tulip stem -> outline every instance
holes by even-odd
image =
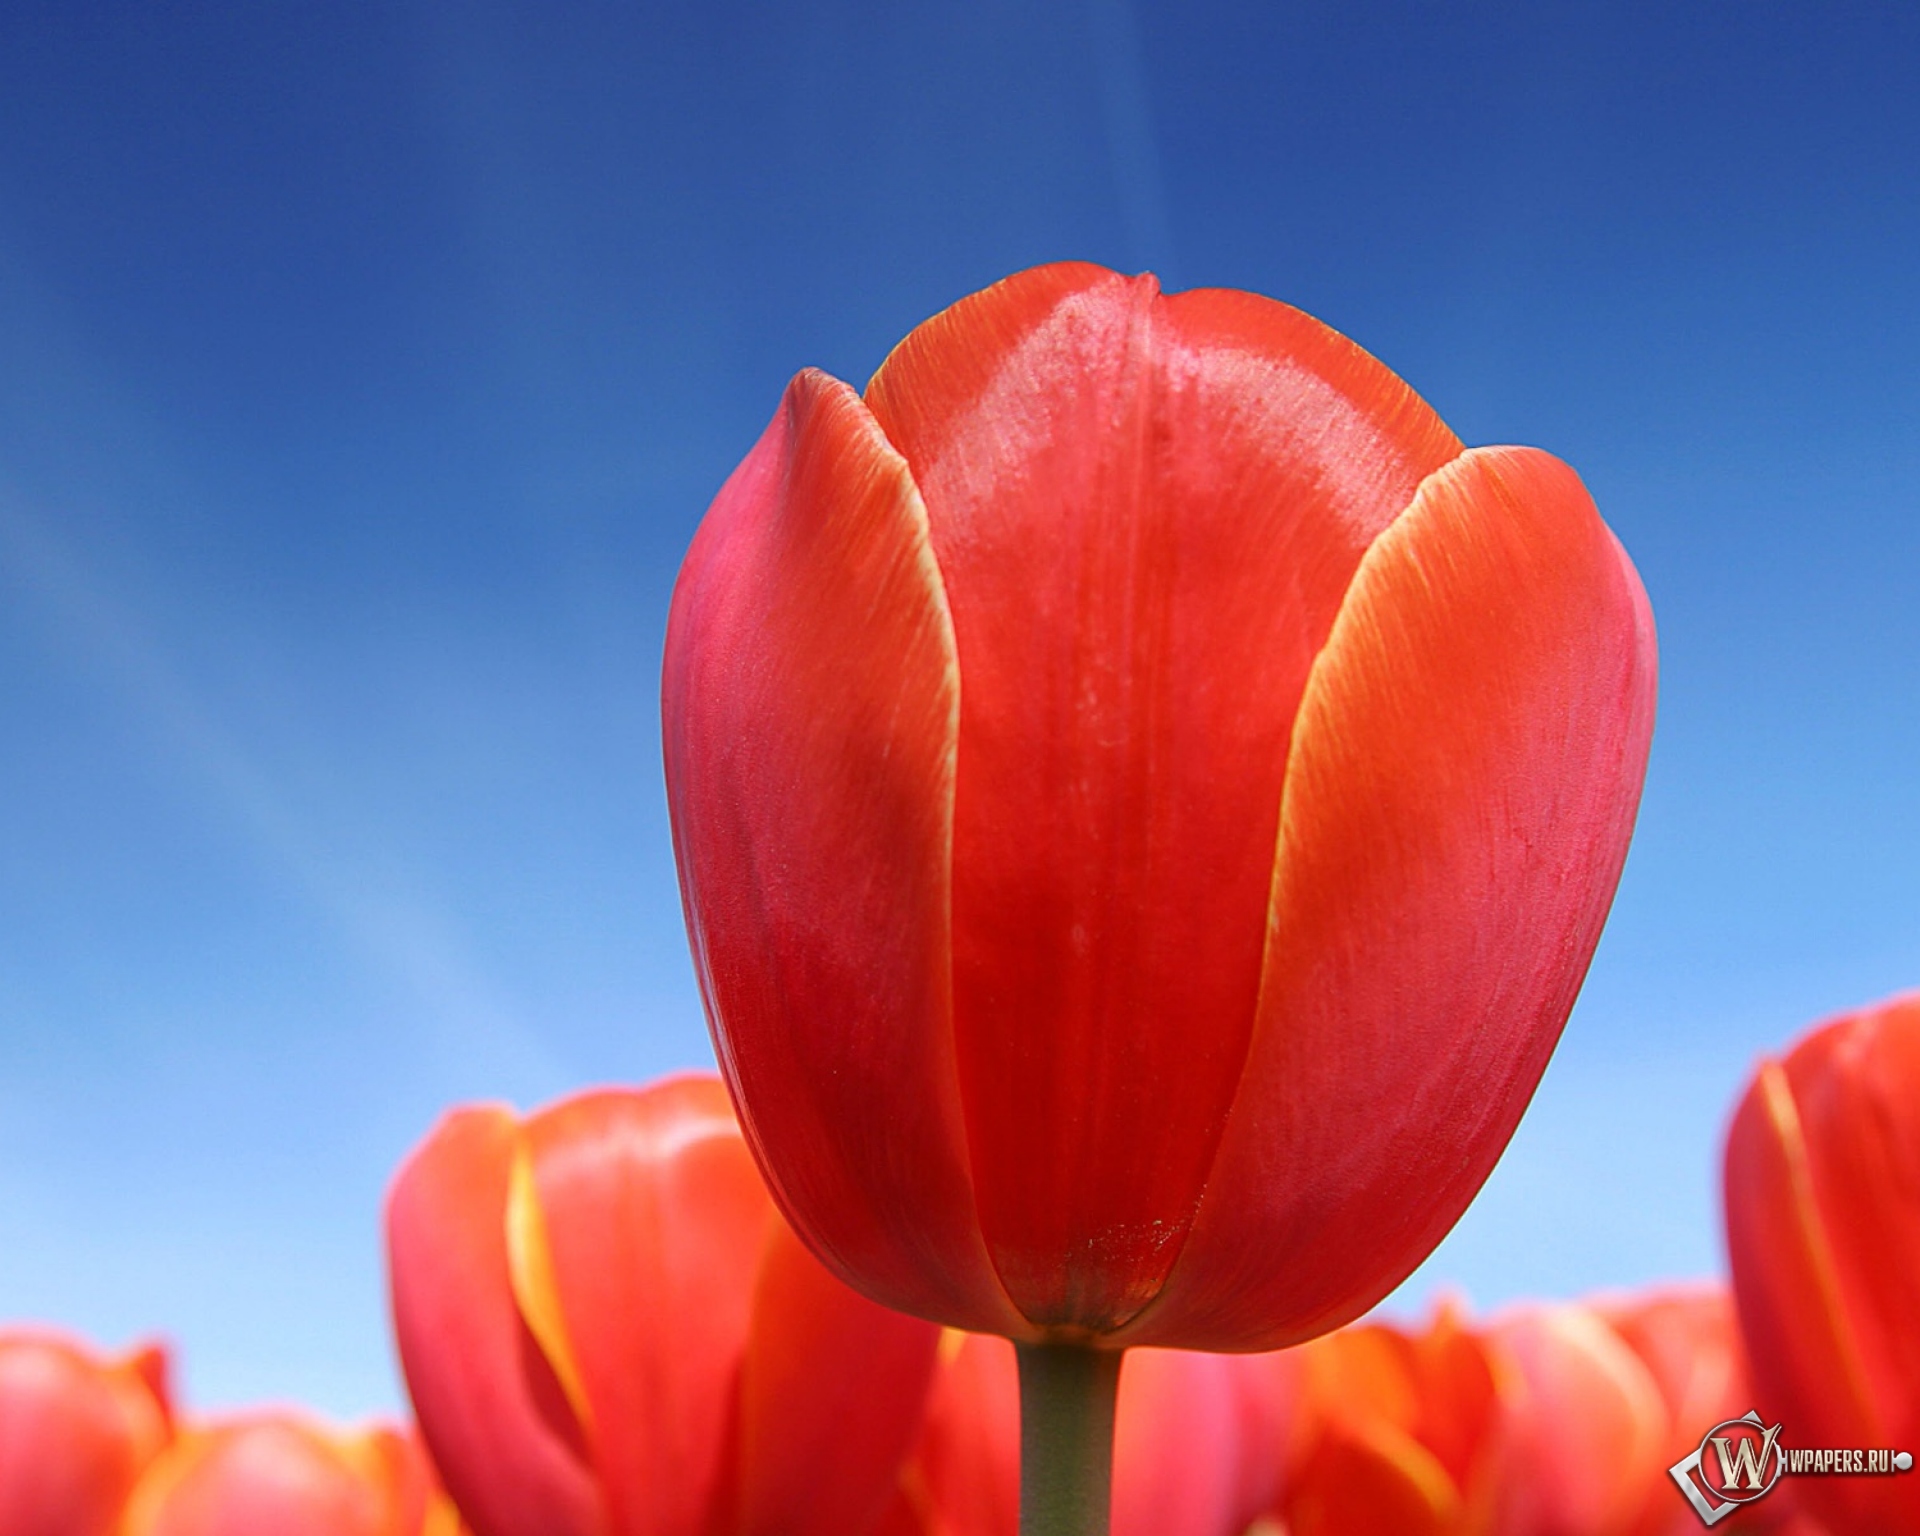
[[[1109,1536],[1113,1434],[1122,1352],[1059,1344],[1016,1344],[1019,1371],[1021,1422],[1020,1536]]]

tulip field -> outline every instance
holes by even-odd
[[[1413,1323],[1374,1313],[1463,1215],[1515,1132],[1573,1008],[1627,859],[1655,721],[1656,619],[1636,569],[1574,469],[1540,448],[1468,445],[1361,344],[1278,300],[1061,262],[1015,273],[913,328],[862,391],[805,368],[712,503],[680,570],[665,638],[660,738],[688,941],[718,1065],[639,1086],[589,1084],[525,1113],[498,1103],[451,1104],[392,1173],[381,1221],[392,1332],[412,1415],[345,1427],[291,1405],[209,1415],[177,1391],[170,1344],[88,1340],[44,1324],[0,1325],[0,1536],[1677,1536],[1691,1531],[1920,1536],[1920,993],[1868,1006],[1777,1043],[1731,1107],[1721,1187],[1730,1278],[1471,1308],[1445,1296]]]

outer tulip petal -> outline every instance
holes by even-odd
[[[187,1434],[159,1459],[137,1490],[126,1513],[124,1536],[338,1536],[398,1536],[394,1495],[363,1447],[338,1442],[290,1419],[265,1418]]]
[[[1633,1536],[1693,1536],[1701,1530],[1699,1519],[1664,1470],[1697,1448],[1707,1428],[1766,1405],[1749,1383],[1731,1296],[1721,1284],[1695,1284],[1596,1300],[1592,1308],[1637,1355],[1653,1377],[1667,1410],[1656,1460],[1659,1467],[1643,1497],[1641,1512],[1626,1529]],[[1745,1507],[1714,1527],[1715,1535],[1740,1536],[1763,1530],[1783,1535],[1790,1528],[1795,1478],[1775,1486],[1763,1501]]]
[[[943,1339],[943,1367],[929,1402],[922,1438],[906,1477],[909,1497],[922,1510],[926,1529],[940,1536],[1017,1536],[1019,1515],[1020,1438],[1017,1368],[1013,1347],[1001,1338],[948,1332]]]
[[[1667,1467],[1696,1448],[1708,1427],[1741,1415],[1760,1404],[1748,1383],[1731,1297],[1722,1286],[1667,1290],[1596,1307],[1599,1313],[1637,1354],[1655,1380],[1668,1412],[1660,1447],[1660,1463]],[[1695,1518],[1690,1507],[1674,1499],[1667,1478],[1660,1477],[1648,1498],[1648,1508],[1635,1530],[1645,1533],[1686,1531]]]
[[[1657,1385],[1636,1354],[1589,1307],[1566,1305],[1523,1309],[1497,1329],[1497,1339],[1518,1368],[1519,1389],[1510,1402],[1500,1488],[1503,1497],[1493,1536],[1609,1536],[1624,1529],[1664,1470],[1659,1458],[1667,1418]]]
[[[586,1459],[584,1442],[555,1375],[515,1305],[510,1278],[504,1218],[519,1130],[509,1110],[494,1107],[457,1110],[444,1118],[398,1173],[388,1197],[386,1224],[396,1337],[411,1397],[429,1448],[449,1491],[478,1536],[604,1536],[607,1520]]]
[[[1758,1387],[1805,1423],[1795,1431],[1823,1444],[1880,1444],[1887,1438],[1868,1383],[1864,1352],[1846,1308],[1830,1235],[1816,1201],[1805,1134],[1787,1075],[1777,1062],[1765,1061],[1736,1115],[1728,1137],[1726,1204],[1729,1250]]]
[[[348,1445],[349,1454],[361,1462],[369,1478],[388,1491],[393,1536],[462,1536],[458,1512],[443,1490],[417,1430],[408,1434],[388,1426],[376,1426]]]
[[[144,1350],[122,1365],[107,1364],[65,1337],[38,1331],[0,1333],[0,1536],[108,1536],[138,1475],[166,1443],[169,1432],[163,1359],[157,1350]]]
[[[1112,1527],[1114,1536],[1239,1536],[1265,1508],[1264,1501],[1248,1504],[1248,1490],[1273,1481],[1248,1463],[1275,1464],[1285,1448],[1279,1432],[1262,1444],[1258,1427],[1245,1417],[1240,1378],[1247,1366],[1242,1358],[1176,1351],[1130,1350],[1123,1363],[1115,1429]]]
[[[1477,1510],[1483,1499],[1490,1496],[1488,1446],[1498,1430],[1500,1373],[1483,1334],[1466,1326],[1456,1304],[1442,1302],[1428,1327],[1410,1342],[1409,1361],[1417,1386],[1419,1406],[1414,1422],[1415,1433],[1446,1470],[1469,1508]]]
[[[537,1232],[549,1251],[532,1264],[519,1252],[513,1265],[523,1312],[565,1332],[567,1354],[588,1408],[586,1430],[613,1532],[620,1536],[697,1536],[727,1477],[736,1384],[761,1255],[775,1214],[717,1079],[689,1076],[641,1095],[616,1089],[584,1093],[530,1116],[523,1137],[540,1221],[510,1220],[509,1240],[523,1243]],[[523,1285],[532,1276],[553,1287],[549,1295],[529,1295]]]
[[[1920,1438],[1920,1344],[1913,1327],[1920,1310],[1920,1063],[1920,994],[1914,994],[1814,1030],[1780,1063],[1764,1061],[1729,1130],[1726,1158],[1727,1238],[1740,1318],[1762,1411],[1780,1416],[1789,1444],[1913,1446]],[[1900,1478],[1797,1478],[1793,1489],[1808,1510],[1838,1528],[1920,1534],[1920,1488],[1910,1474]]]
[[[1304,1364],[1298,1352],[1228,1356],[1239,1421],[1242,1450],[1238,1502],[1242,1528],[1275,1508],[1306,1437],[1309,1422]]]
[[[740,1511],[731,1528],[741,1536],[846,1536],[872,1530],[893,1494],[903,1464],[919,1434],[936,1363],[939,1327],[881,1307],[856,1293],[822,1267],[782,1221],[772,1223],[754,1299],[752,1331],[740,1380]]]
[[[1454,1530],[1460,1511],[1459,1493],[1429,1449],[1389,1421],[1375,1419],[1337,1423],[1323,1436],[1288,1505],[1287,1536],[1445,1536]]]
[[[667,777],[689,932],[723,1070],[749,1117],[743,1127],[784,1210],[820,1256],[875,1297],[909,1312],[1006,1332],[1030,1331],[1008,1305],[979,1242],[950,1028],[949,871],[958,682],[946,599],[928,545],[925,511],[906,467],[851,390],[813,371],[796,377],[766,434],[717,497],[684,563],[670,616],[663,693]]]
[[[1789,1055],[1784,1067],[1806,1132],[1816,1201],[1833,1245],[1844,1301],[1861,1343],[1865,1368],[1887,1432],[1904,1443],[1920,1438],[1920,1107],[1920,993],[1859,1015],[1845,1028],[1817,1033]],[[1914,1512],[1920,1516],[1920,1487],[1915,1487]]]
[[[867,398],[924,496],[963,679],[952,839],[953,1019],[982,1226],[997,1270],[1026,1318],[1067,1331],[1116,1328],[1153,1297],[1182,1246],[1242,1069],[1259,989],[1271,855],[1294,711],[1364,550],[1459,443],[1402,382],[1344,338],[1288,307],[1250,295],[1203,291],[1162,299],[1154,282],[1066,264],[1021,274],[958,304],[911,333],[873,379]]]
[[[1634,573],[1570,468],[1534,449],[1474,449],[1429,477],[1411,507],[1371,548],[1317,664],[1294,730],[1278,843],[1257,1026],[1236,1102],[1189,1241],[1159,1303],[1119,1340],[1245,1350],[1291,1343],[1349,1319],[1381,1297],[1426,1255],[1477,1191],[1525,1109],[1587,967],[1627,849],[1652,724],[1655,655],[1649,609]]]

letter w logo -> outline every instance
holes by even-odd
[[[1748,1491],[1759,1492],[1766,1486],[1765,1473],[1774,1457],[1776,1441],[1781,1425],[1765,1429],[1763,1441],[1757,1445],[1750,1437],[1741,1437],[1736,1445],[1731,1445],[1729,1437],[1715,1436],[1711,1440],[1717,1451],[1721,1473],[1721,1487],[1730,1493],[1744,1485]]]

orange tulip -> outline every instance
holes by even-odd
[[[387,1225],[393,1304],[402,1363],[424,1435],[453,1498],[477,1536],[860,1536],[878,1521],[918,1428],[934,1366],[937,1329],[876,1307],[832,1277],[801,1246],[771,1205],[717,1078],[687,1075],[640,1090],[599,1090],[562,1101],[521,1120],[502,1107],[461,1108],[447,1116],[402,1166],[388,1199]]]
[[[291,1413],[266,1413],[188,1429],[152,1464],[131,1497],[119,1536],[458,1536],[461,1526],[451,1505],[435,1485],[423,1452],[412,1438],[385,1425],[352,1432],[334,1432]]]
[[[1781,1060],[1763,1059],[1730,1125],[1725,1156],[1725,1216],[1734,1289],[1759,1408],[1789,1446],[1897,1449],[1920,1455],[1920,992],[1830,1021],[1807,1034]],[[1838,1532],[1899,1536],[1920,1534],[1920,1470],[1896,1474],[1794,1477],[1792,1488],[1804,1507]]]
[[[1495,1163],[1538,1081],[1585,971],[1626,852],[1652,724],[1655,644],[1640,582],[1571,469],[1532,448],[1467,449],[1400,380],[1346,339],[1289,307],[1236,291],[1161,294],[1153,280],[1067,263],[1013,276],[927,322],[898,345],[863,395],[813,370],[796,377],[767,431],[715,500],[682,568],[668,628],[663,701],[667,781],[685,905],[719,1060],[780,1205],[820,1258],[871,1296],[926,1318],[1034,1343],[1256,1350],[1298,1342],[1355,1317],[1399,1282],[1451,1226]]]
[[[1121,1377],[1117,1413],[1112,1522],[1113,1536],[1239,1536],[1274,1500],[1291,1424],[1297,1374],[1291,1357],[1211,1355],[1141,1349],[1128,1353]],[[887,1536],[1017,1536],[1019,1511],[1020,1423],[1014,1352],[1003,1338],[950,1332],[942,1349],[944,1362]]]
[[[1345,1329],[1302,1348],[1306,1431],[1277,1513],[1289,1536],[1676,1536],[1699,1529],[1699,1521],[1666,1472],[1714,1425],[1750,1408],[1726,1293],[1706,1287],[1573,1303],[1517,1306],[1483,1327],[1468,1326],[1456,1305],[1443,1305],[1423,1330],[1378,1324]],[[1781,1532],[1794,1515],[1790,1494],[1781,1489],[1716,1528],[1726,1532]]]
[[[104,1361],[79,1342],[49,1331],[4,1330],[0,1332],[0,1536],[111,1536],[136,1479],[172,1436],[166,1352],[150,1345],[119,1361]]]
[[[1442,1305],[1426,1329],[1415,1331],[1384,1323],[1352,1327],[1316,1340],[1300,1351],[1306,1409],[1299,1458],[1287,1478],[1279,1512],[1289,1536],[1455,1536],[1486,1531],[1495,1505],[1501,1451],[1503,1363],[1482,1333],[1467,1326],[1456,1305]]]

